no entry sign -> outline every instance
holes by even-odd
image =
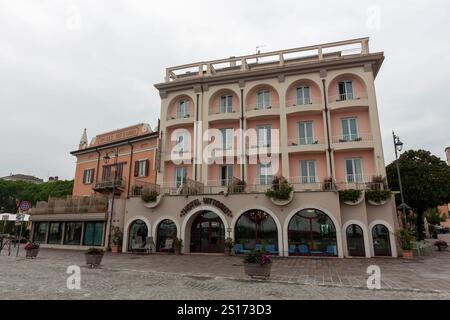
[[[21,201],[21,202],[19,207],[22,212],[24,212],[28,211],[31,207],[31,203],[28,201]]]

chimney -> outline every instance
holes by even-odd
[[[447,162],[450,167],[450,147],[447,147],[445,150],[447,161]]]
[[[79,150],[87,148],[88,144],[87,135],[87,131],[85,127],[84,130],[80,140],[79,146]]]

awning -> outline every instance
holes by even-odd
[[[17,216],[16,214],[4,213],[0,213],[0,221],[16,221]],[[24,214],[24,217],[22,221],[29,221],[30,215],[26,214]]]

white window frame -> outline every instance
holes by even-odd
[[[307,145],[314,144],[315,140],[315,130],[314,121],[310,120],[306,120],[308,121],[299,121],[298,124],[299,143],[299,145]],[[301,125],[302,123],[306,124],[307,123],[311,123],[312,135],[311,139],[311,143],[307,140],[308,138],[306,135],[306,125],[305,128],[305,132],[302,133],[305,134],[304,140],[305,138],[305,143],[303,144],[301,143],[302,139],[300,132],[301,132]]]
[[[303,105],[312,104],[311,99],[311,87],[309,86],[300,86],[296,87],[296,105]],[[298,92],[300,89],[302,92],[302,101],[299,101]],[[305,98],[305,92],[306,88],[308,90],[308,94],[309,98],[307,101]]]
[[[271,94],[270,90],[261,90],[257,92],[256,97],[256,109],[261,110],[267,109],[271,107]],[[260,102],[259,98],[260,95],[262,95],[262,102],[260,105],[259,100]],[[267,95],[267,102],[266,99],[266,93]]]
[[[184,99],[178,102],[177,111],[177,117],[178,119],[187,117],[188,116],[189,108],[189,101]]]
[[[175,185],[177,188],[181,186],[186,182],[187,178],[187,167],[183,166],[181,167],[175,167]],[[180,182],[178,179],[178,173],[181,172],[182,174],[183,170],[185,174],[184,175],[180,175]]]
[[[231,95],[222,95],[220,98],[219,112],[222,113],[230,113],[232,112],[233,102],[233,96]],[[224,101],[225,103],[223,104],[222,102]]]
[[[271,146],[272,132],[272,125],[270,124],[265,124],[263,125],[257,125],[256,129],[257,133],[257,144],[258,148],[270,148]],[[264,136],[259,135],[261,131],[266,132]]]
[[[273,176],[273,172],[272,163],[266,164],[261,164],[261,162],[258,166],[258,176],[259,184],[262,185],[268,185],[272,184]],[[264,182],[264,183],[261,182],[265,181]]]
[[[363,158],[361,157],[354,157],[350,158],[345,158],[344,167],[345,165],[346,178],[346,182],[349,183],[363,183],[364,181],[364,175]],[[356,168],[355,164],[355,160],[359,160],[360,161],[361,171],[360,176],[360,181],[358,181],[356,172],[355,168]],[[347,168],[347,161],[352,161],[352,169],[353,173],[351,174],[348,173]],[[349,181],[349,175],[352,175],[353,177],[353,181]]]
[[[308,184],[317,183],[317,161],[308,159],[309,160],[304,159],[306,160],[301,160],[299,161],[300,175],[300,183],[304,184]],[[306,162],[307,164],[306,169],[307,167],[307,176],[303,176],[302,167],[302,162]],[[312,162],[313,162],[314,166],[314,171],[315,175],[313,177],[310,173],[310,168],[309,163]],[[306,178],[306,180],[303,179]]]
[[[231,184],[233,179],[233,170],[234,172],[233,164],[226,164],[220,166],[219,179],[222,187],[223,186],[227,186]],[[222,170],[225,166],[226,170],[226,177],[225,180],[222,176]]]
[[[339,101],[352,100],[356,99],[355,94],[354,81],[352,80],[343,80],[338,82],[338,90],[337,90],[339,98]],[[347,83],[351,83],[352,90],[351,94],[351,98],[349,92],[347,92]],[[339,88],[340,83],[344,83],[344,92],[345,93],[341,94]],[[344,100],[343,98],[344,96]]]
[[[188,132],[178,132],[176,135],[176,149],[175,147],[176,152],[181,153],[189,152],[189,143],[188,145],[189,136]],[[180,138],[182,138],[181,142],[180,139]]]
[[[87,168],[89,169],[85,169],[83,173],[84,183],[86,185],[92,184],[94,179],[94,172],[95,168]],[[85,173],[88,172],[89,172],[89,174]],[[89,176],[89,181],[88,179]]]
[[[349,139],[345,139],[348,141],[353,141],[359,137],[359,128],[358,117],[354,116],[356,117],[349,117],[341,118],[341,136],[342,140],[345,140],[344,127],[344,122],[346,122],[346,124],[349,134]],[[356,132],[355,137],[353,137],[353,133],[352,135],[351,130],[350,120],[353,120],[354,118],[355,122]]]
[[[147,167],[146,169],[148,159],[141,159],[136,161],[138,161],[138,177],[145,177],[146,175]]]

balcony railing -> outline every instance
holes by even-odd
[[[316,103],[316,102],[314,102],[312,98],[304,98],[300,99],[290,99],[286,101],[286,107],[303,106],[308,106]]]
[[[161,194],[176,195],[189,195],[204,194],[204,184],[200,182],[187,178],[182,182],[165,182],[160,186],[160,190]]]
[[[151,192],[155,192],[160,195],[161,190],[159,185],[139,180],[134,180],[134,183],[132,187],[132,193],[131,191],[132,196],[142,196],[143,194],[147,194]]]
[[[247,112],[252,111],[261,111],[275,109],[279,109],[279,105],[278,103],[270,102],[272,103],[264,104],[254,104],[246,105],[246,107],[245,109]]]
[[[353,134],[334,136],[332,138],[332,143],[343,143],[362,142],[369,142],[373,141],[373,136],[369,133],[356,133],[358,134]]]
[[[42,214],[65,213],[98,213],[107,211],[108,203],[108,196],[94,195],[96,196],[77,197],[79,196],[68,196],[64,198],[59,198],[49,197],[48,201],[41,201],[37,202],[36,206],[30,210],[30,214]]]
[[[329,102],[335,102],[352,101],[356,100],[367,99],[367,94],[364,92],[359,92],[358,94],[354,92],[350,93],[344,93],[340,94],[330,95],[329,100]]]
[[[116,190],[122,190],[126,188],[126,180],[124,177],[110,178],[109,177],[94,182],[94,190],[99,192],[104,191],[110,191],[115,187]]]
[[[238,112],[239,111],[239,107],[237,106],[226,106],[226,107],[218,105],[214,105],[209,108],[208,113],[209,115],[224,114],[234,114]]]
[[[304,137],[300,138],[288,139],[288,146],[298,146],[317,145],[321,145],[325,143],[324,138],[322,137],[309,137],[303,138]]]

